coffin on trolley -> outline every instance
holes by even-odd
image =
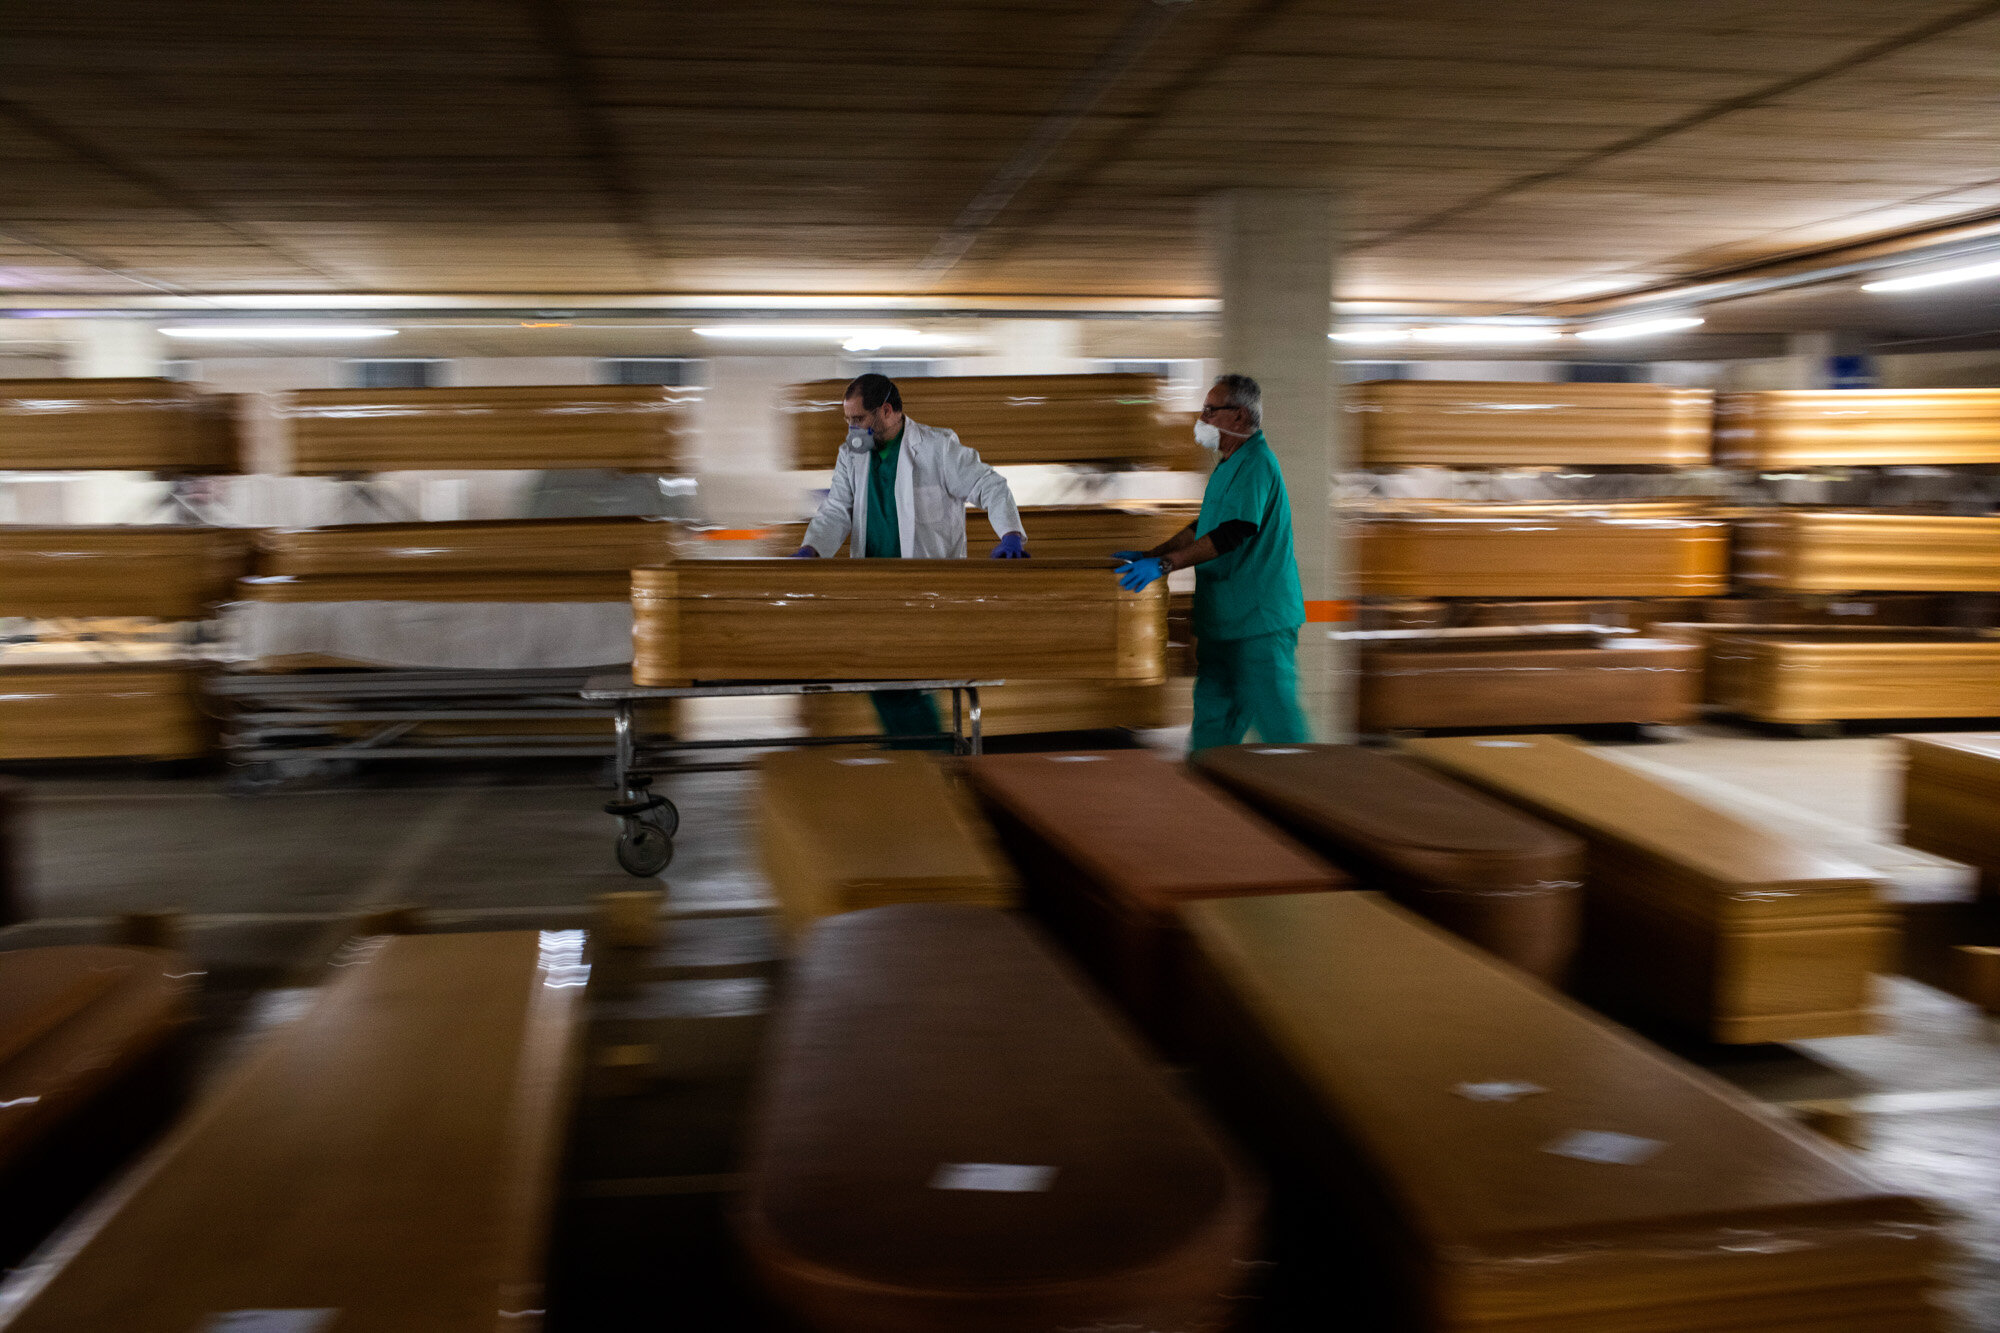
[[[1749,589],[1798,593],[1874,592],[2000,592],[2000,516],[1968,517],[1829,511],[1790,511],[1737,520],[1736,576]]]
[[[1719,520],[1662,518],[1634,519],[1565,514],[1509,516],[1464,513],[1451,515],[1373,518],[1362,524],[1359,587],[1364,595],[1389,597],[1588,598],[1716,596],[1728,588],[1728,526]]]
[[[1343,407],[1358,428],[1362,460],[1370,466],[1429,465],[1500,467],[1545,465],[1699,467],[1709,462],[1713,395],[1710,391],[1660,385],[1401,380],[1364,382],[1345,391]]]

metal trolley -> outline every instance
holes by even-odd
[[[688,764],[669,762],[676,757],[711,750],[880,743],[881,735],[826,737],[759,737],[688,741],[646,738],[638,727],[639,704],[672,699],[788,696],[909,691],[950,691],[952,698],[951,730],[898,740],[948,741],[954,754],[982,753],[980,689],[1005,684],[1000,680],[833,681],[725,683],[672,687],[635,686],[629,673],[590,677],[580,693],[584,703],[614,705],[616,798],[603,807],[620,822],[615,852],[620,866],[633,876],[650,877],[670,864],[681,815],[671,800],[649,789],[655,775],[690,770]]]

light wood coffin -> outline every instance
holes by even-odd
[[[1804,725],[1845,719],[2000,718],[2000,638],[1961,637],[1950,632],[1921,637],[1908,631],[1818,630],[1748,631],[1712,638],[1708,659],[1708,701],[1727,712],[1774,724]]]
[[[1052,679],[1140,683],[1164,681],[1166,594],[1163,580],[1137,595],[1120,590],[1108,561],[874,560],[795,560],[779,558],[687,561],[633,572],[635,682],[667,686],[692,680],[929,679]]]
[[[1471,1333],[1930,1333],[1939,1323],[1926,1298],[1945,1259],[1941,1220],[1923,1200],[1891,1192],[1861,1174],[1838,1148],[1774,1116],[1730,1086],[1673,1058],[1370,893],[1205,901],[1182,909],[1202,961],[1204,1040],[1197,1057],[1216,1093],[1326,1184],[1339,1235],[1353,1238],[1352,1283],[1330,1276],[1338,1326]]]
[[[1974,866],[1980,873],[1982,888],[1989,895],[2000,894],[2000,733],[1902,738],[1904,777],[1902,804],[1904,844]]]
[[[1365,595],[1391,597],[1583,598],[1715,596],[1728,591],[1728,525],[1708,519],[1610,519],[1583,515],[1493,516],[1468,514],[1450,516],[1370,519],[1361,526],[1359,590]]]
[[[509,1323],[503,1312],[539,1310],[548,1209],[565,1136],[572,1055],[584,998],[580,934],[519,932],[379,937],[359,964],[341,970],[304,1016],[274,1030],[164,1140],[126,1186],[92,1206],[74,1248],[48,1253],[1,1288],[8,1333],[188,1333],[236,1311],[336,1310],[336,1326],[379,1333],[488,1333]]]
[[[241,601],[282,603],[289,602],[403,601],[424,602],[620,602],[630,597],[631,575],[623,570],[594,573],[504,574],[354,574],[299,577],[286,575],[258,576],[238,580],[236,595]]]
[[[821,917],[899,903],[934,901],[1009,908],[1015,900],[1015,876],[969,796],[945,770],[939,757],[929,753],[825,749],[779,752],[761,763],[757,811],[761,856],[786,928],[796,935]]]
[[[792,971],[751,1126],[747,1167],[735,1222],[754,1271],[801,1327],[828,1333],[1048,1333],[1058,1330],[1203,1330],[1223,1328],[1254,1251],[1262,1190],[1180,1089],[1016,917],[990,908],[905,904],[831,918],[814,929]]]
[[[1358,430],[1362,461],[1374,466],[1437,465],[1473,467],[1568,465],[1698,467],[1710,461],[1712,391],[1659,385],[1400,380],[1363,382],[1343,392],[1343,407]]]
[[[1870,977],[1887,955],[1893,922],[1868,871],[1735,819],[1724,810],[1695,801],[1563,736],[1420,739],[1406,743],[1415,757],[1580,835],[1587,844],[1583,941],[1577,957],[1577,982],[1588,993],[1724,1043],[1753,1043],[1861,1033],[1870,1030]]]
[[[984,736],[1020,735],[1093,730],[1145,730],[1185,724],[1191,715],[1190,682],[1178,680],[1161,685],[1104,684],[1088,682],[1015,682],[980,690],[981,730]],[[866,736],[880,733],[880,721],[867,696],[848,693],[805,695],[800,700],[800,718],[810,735],[826,737]],[[951,693],[942,690],[933,695],[941,720],[951,717]]]
[[[154,378],[0,379],[0,470],[126,470],[176,474],[226,473],[237,470],[233,396],[205,392],[195,385]]]
[[[2000,464],[2000,389],[1880,389],[1827,391],[1771,391],[1723,394],[1717,401],[1717,452],[1720,465],[1751,470],[1822,466]]]
[[[0,666],[0,760],[18,761],[77,758],[179,759],[200,756],[209,748],[210,728],[201,708],[198,670],[191,666],[82,665],[55,667]]]
[[[153,525],[42,527],[0,525],[0,617],[132,616],[176,620],[203,619],[230,596],[234,581],[249,570],[250,533],[239,529]]]
[[[1751,590],[1801,593],[1870,592],[2000,592],[2000,516],[1968,517],[1825,511],[1792,511],[1737,520],[1736,569],[1738,580]]]
[[[308,390],[274,395],[273,411],[288,441],[290,470],[302,474],[364,473],[400,470],[601,469],[663,474],[680,470],[696,391],[662,386],[569,386]]]
[[[267,529],[256,534],[257,570],[259,574],[313,577],[328,575],[490,575],[624,572],[673,557],[674,526],[660,519],[608,517],[597,518],[366,524],[298,529]]]
[[[915,377],[897,382],[907,415],[920,423],[953,431],[989,465],[1130,462],[1164,467],[1185,465],[1192,451],[1190,414],[1169,412],[1164,405],[1166,380],[1142,373],[1069,375]],[[849,380],[820,381],[792,386],[785,409],[792,424],[795,468],[831,469],[847,432],[842,396]]]
[[[1359,654],[1356,697],[1359,727],[1365,732],[1490,727],[1558,727],[1592,725],[1677,725],[1693,721],[1699,712],[1701,652],[1692,645],[1663,639],[1623,638],[1536,641],[1525,637],[1516,644],[1498,640],[1408,640],[1363,645]]]

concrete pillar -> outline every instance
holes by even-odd
[[[71,320],[66,339],[65,374],[70,377],[93,378],[152,377],[164,374],[165,349],[162,337],[154,326],[145,322],[120,318]]]
[[[1337,417],[1336,381],[1330,332],[1336,229],[1333,197],[1326,191],[1254,188],[1225,191],[1213,200],[1215,250],[1220,283],[1220,369],[1257,378],[1263,390],[1264,429],[1284,471],[1293,510],[1294,539],[1309,619],[1300,634],[1299,666],[1302,702],[1319,738],[1336,742],[1352,736],[1353,708],[1347,654],[1326,638],[1345,618],[1344,605],[1352,595],[1345,526],[1332,507],[1333,476],[1349,466]]]
[[[1085,368],[1079,353],[1081,341],[1081,324],[1072,320],[1025,320],[1002,319],[989,321],[985,328],[985,338],[991,349],[988,355],[978,358],[967,368],[976,374],[1009,375],[1077,373]]]

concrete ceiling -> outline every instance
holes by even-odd
[[[0,6],[0,301],[18,305],[291,295],[305,301],[373,294],[575,295],[821,293],[942,296],[978,301],[1212,296],[1202,201],[1230,185],[1323,186],[1337,190],[1349,232],[1337,296],[1521,311],[1655,287],[1948,224],[2000,220],[2000,0],[1185,0],[981,0],[887,4],[754,0],[696,6],[641,0],[288,0],[67,0]],[[1824,305],[1807,318],[1895,322],[1904,336],[1958,336],[1999,321],[1975,294],[1943,328],[1928,303]],[[1785,327],[1811,304],[1789,299],[1733,307],[1744,332]]]

